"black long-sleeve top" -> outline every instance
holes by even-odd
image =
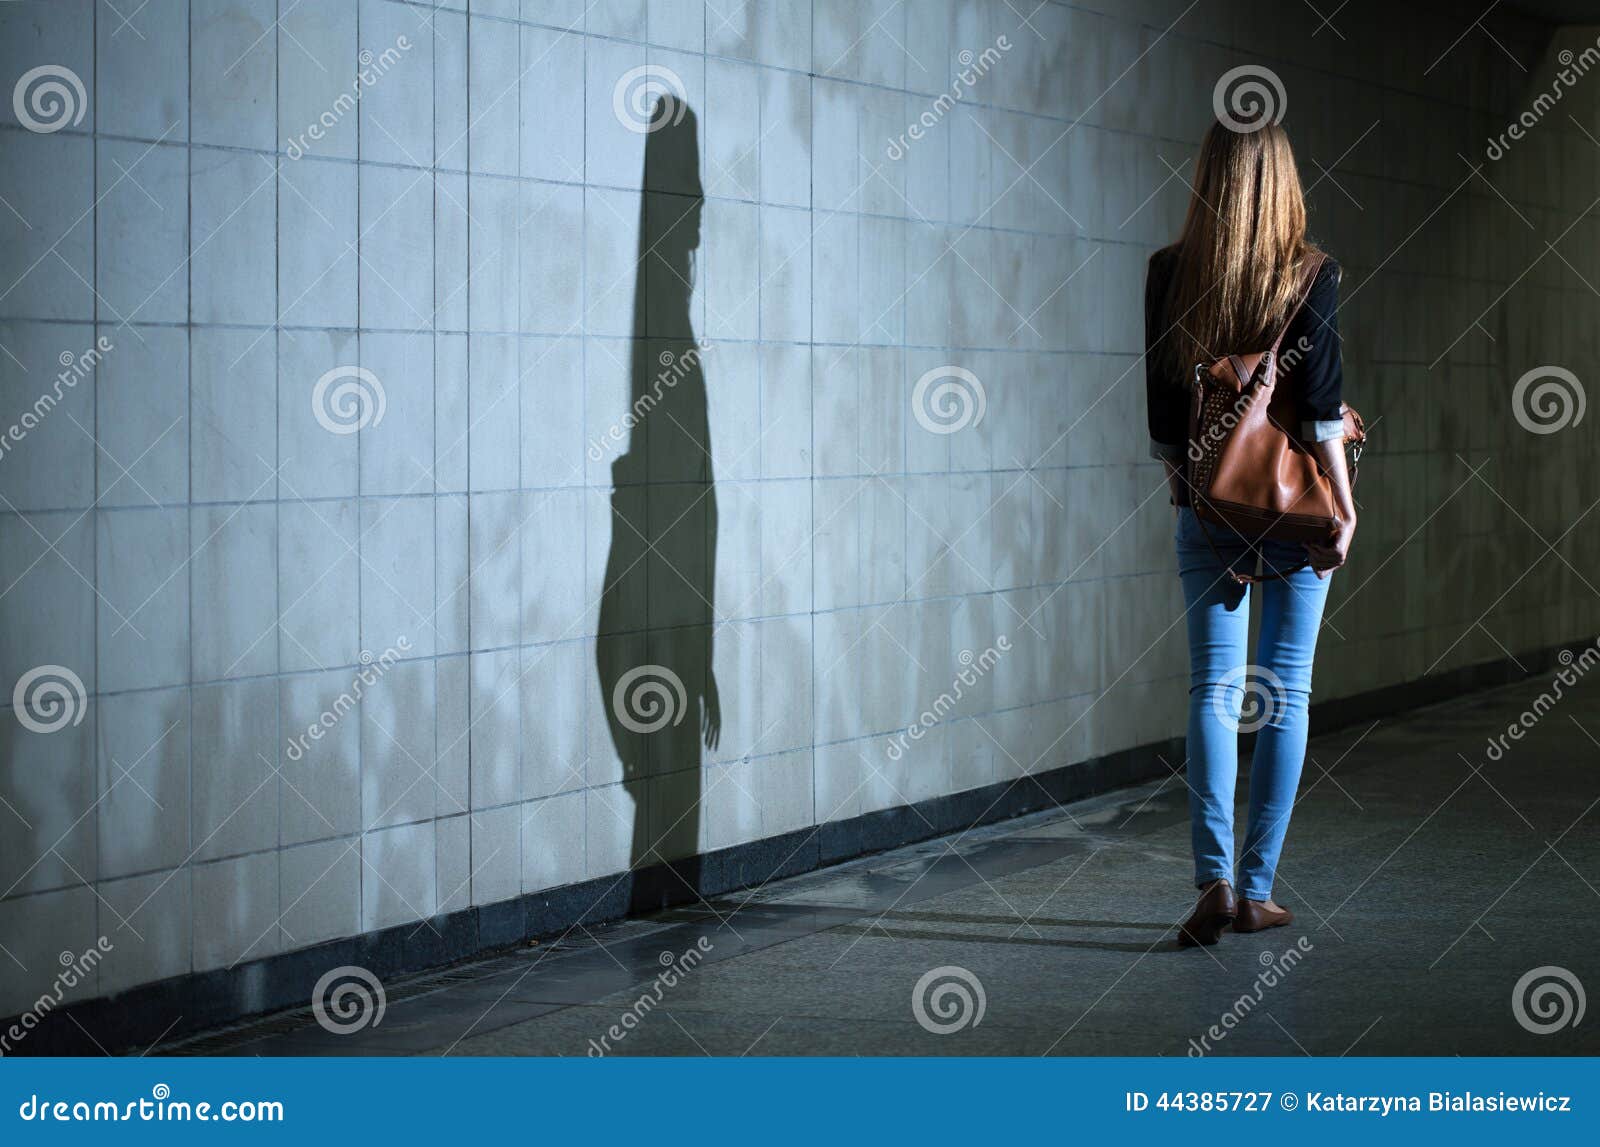
[[[1280,371],[1278,386],[1293,386],[1301,414],[1303,439],[1323,442],[1342,437],[1342,366],[1337,319],[1339,268],[1332,258],[1325,259],[1303,306],[1290,323],[1279,349]],[[1166,294],[1177,264],[1177,248],[1170,246],[1156,252],[1149,260],[1145,293],[1147,414],[1152,457],[1181,463],[1185,456],[1190,403],[1189,378],[1171,377],[1161,343],[1177,316],[1166,315]],[[1225,348],[1228,352],[1249,353],[1266,347]]]

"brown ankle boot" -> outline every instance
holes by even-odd
[[[1245,899],[1240,899],[1237,904],[1237,912],[1233,924],[1233,930],[1241,933],[1249,933],[1287,925],[1294,919],[1292,912],[1269,899],[1264,901]]]
[[[1236,918],[1238,907],[1234,892],[1228,881],[1219,879],[1202,886],[1193,912],[1180,928],[1178,940],[1181,947],[1217,944],[1221,933]]]

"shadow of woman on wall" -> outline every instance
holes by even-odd
[[[631,348],[631,401],[621,424],[627,428],[627,450],[612,463],[611,541],[601,594],[596,655],[600,697],[627,791],[634,801],[631,858],[631,908],[641,910],[694,899],[701,890],[702,749],[715,750],[721,734],[721,705],[713,668],[714,604],[717,517],[704,369],[691,320],[691,301],[704,198],[698,174],[697,117],[685,102],[667,95],[658,100],[647,123]]]

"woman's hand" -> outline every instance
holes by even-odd
[[[1308,543],[1307,548],[1311,566],[1319,578],[1324,578],[1345,564],[1354,535],[1356,523],[1353,518],[1342,521],[1340,526],[1326,543]]]
[[[1314,444],[1313,451],[1331,483],[1339,517],[1340,525],[1326,542],[1307,545],[1309,562],[1319,578],[1325,578],[1345,563],[1356,528],[1356,511],[1347,471],[1344,444],[1339,438]]]

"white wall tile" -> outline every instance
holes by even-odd
[[[258,679],[194,688],[191,722],[195,748],[191,762],[192,790],[191,845],[194,855],[201,860],[275,848],[279,842],[278,721],[276,682]]]
[[[97,308],[101,321],[184,322],[189,314],[189,157],[184,149],[105,139],[97,144],[96,165],[99,186],[95,213]]]
[[[282,949],[282,938],[278,927],[280,853],[265,852],[196,866],[192,870],[193,936],[193,962],[195,971],[207,971],[272,956]]]
[[[276,30],[278,11],[275,0],[221,0],[217,3],[189,5],[191,67],[189,101],[195,115],[190,134],[194,142],[246,147],[275,150],[277,61],[278,41]]]
[[[189,313],[198,322],[263,324],[273,322],[276,315],[275,240],[277,160],[262,155],[194,149],[190,152],[191,240],[188,271],[192,295]]]
[[[189,135],[187,62],[190,52],[189,4],[182,0],[152,0],[147,5],[134,0],[108,0],[99,6],[95,25],[97,35],[96,130],[112,134],[183,140]]]
[[[97,657],[99,689],[109,691],[181,684],[188,680],[190,668],[190,515],[187,509],[105,511],[96,515],[95,582],[98,588]]]

